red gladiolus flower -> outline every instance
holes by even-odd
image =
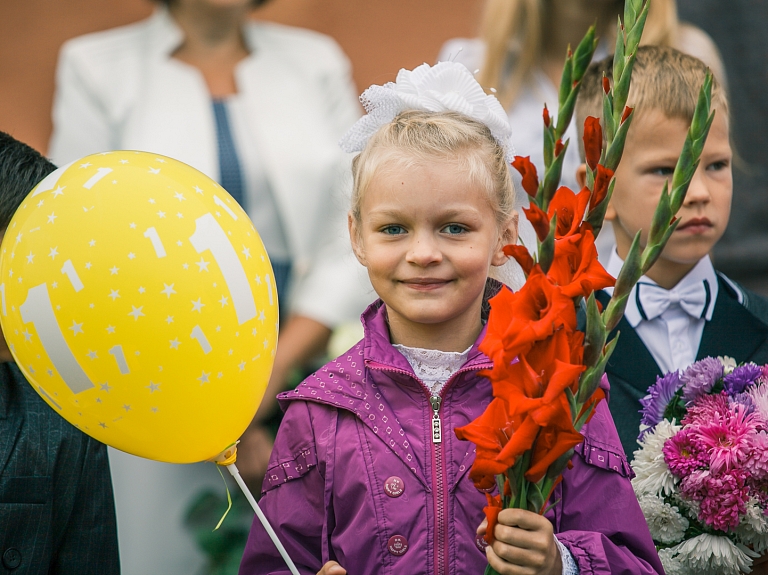
[[[532,225],[540,241],[544,241],[548,235],[550,230],[550,218],[547,213],[543,212],[535,203],[531,203],[528,208],[522,208],[528,220]]]
[[[602,128],[599,119],[589,115],[584,122],[584,131],[583,138],[586,160],[586,162],[593,171],[599,162],[602,150],[603,140]]]
[[[610,83],[609,79],[605,76],[603,76],[602,83],[603,88],[604,92],[606,95],[610,93]]]
[[[592,291],[615,285],[615,279],[607,273],[597,259],[597,252],[592,231],[585,228],[582,233],[567,237],[561,240],[556,240],[554,259],[547,275],[550,280],[561,288],[561,293],[568,298],[580,296],[587,297]]]
[[[512,244],[503,247],[504,254],[515,259],[521,267],[526,275],[529,275],[533,267],[534,263],[533,259],[528,249],[521,245],[510,245]]]
[[[607,194],[610,181],[614,174],[613,170],[607,168],[598,163],[597,168],[592,196],[589,206],[590,211],[600,204],[605,198]]]
[[[487,526],[484,538],[487,543],[491,546],[495,541],[495,527],[498,522],[498,516],[502,508],[501,495],[491,496],[490,494],[486,494],[488,505],[483,508],[487,519]]]
[[[456,436],[461,440],[469,441],[476,445],[476,457],[469,474],[470,478],[478,489],[486,490],[493,489],[496,485],[495,475],[505,473],[509,466],[502,462],[498,462],[498,456],[516,431],[516,423],[510,419],[505,401],[501,399],[493,399],[484,412],[477,419],[466,425],[455,429]]]
[[[627,106],[626,105],[621,118],[621,123],[624,123],[629,116],[632,111],[633,111],[633,108]]]
[[[536,168],[530,160],[530,157],[515,156],[512,166],[522,175],[522,184],[523,188],[530,197],[535,197],[537,193],[539,184]]]
[[[564,144],[563,144],[561,139],[558,139],[555,143],[554,153],[555,157],[558,157],[561,153],[564,147]]]
[[[525,478],[529,481],[536,483],[544,477],[549,466],[561,456],[573,447],[577,445],[583,440],[583,436],[572,428],[569,430],[565,430],[553,428],[547,428],[542,431],[537,439],[531,459],[531,463],[529,468],[525,474]]]
[[[547,215],[550,220],[557,211],[557,225],[555,233],[555,238],[557,239],[577,233],[581,226],[590,197],[590,191],[585,187],[578,195],[568,188],[563,186],[558,189],[550,202]]]
[[[544,106],[543,113],[543,120],[546,127],[550,127],[551,121],[551,120],[547,106],[546,107],[546,103]]]
[[[524,286],[517,292],[513,293],[507,289],[503,289],[489,301],[491,308],[486,334],[479,347],[494,363],[493,371],[507,369],[513,359],[530,348],[536,342],[548,338],[559,328],[566,327],[572,331],[576,329],[576,314],[572,299],[566,295],[545,276],[537,264],[532,270]]]

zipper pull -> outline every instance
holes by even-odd
[[[441,443],[442,439],[442,433],[441,422],[439,414],[439,410],[441,405],[441,397],[436,395],[430,397],[430,402],[433,409],[432,426],[432,439],[433,443]]]

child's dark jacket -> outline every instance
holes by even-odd
[[[718,274],[718,292],[712,319],[706,322],[696,359],[708,357],[730,356],[740,363],[751,361],[762,365],[768,363],[768,301]],[[639,400],[647,394],[647,390],[663,373],[641,339],[626,320],[623,318],[609,339],[620,333],[617,345],[609,361],[606,371],[611,386],[609,407],[614,420],[625,452],[631,462],[636,449],[641,417]],[[609,296],[601,291],[597,298],[605,305]]]
[[[365,339],[311,376],[294,391],[279,396],[287,412],[276,439],[265,481],[261,506],[302,574],[315,574],[327,560],[336,560],[353,575],[408,574],[481,575],[487,559],[476,543],[475,529],[481,522],[486,499],[467,478],[474,456],[474,445],[457,439],[453,430],[477,418],[491,400],[491,383],[477,374],[492,364],[474,345],[464,366],[448,380],[441,394],[442,443],[433,444],[429,395],[404,357],[390,344],[384,305],[379,300],[364,313]],[[554,506],[547,514],[559,539],[571,550],[582,575],[618,573],[649,574],[663,571],[629,480],[630,470],[604,402],[584,431],[586,438],[553,496]],[[240,569],[241,575],[289,572],[257,519],[253,524]]]
[[[120,572],[114,502],[106,447],[72,426],[43,401],[27,382],[14,363],[0,364],[0,574],[29,575],[115,575]]]

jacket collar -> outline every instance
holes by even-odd
[[[151,52],[165,56],[169,56],[184,42],[184,34],[166,6],[158,6],[148,20],[149,44]],[[247,21],[243,27],[243,37],[249,52],[255,52],[257,41],[256,26]]]

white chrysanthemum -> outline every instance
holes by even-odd
[[[724,375],[727,375],[733,372],[733,371],[738,365],[734,358],[727,356],[718,356],[718,360],[722,363],[724,370]]]
[[[682,428],[673,421],[662,420],[652,432],[646,434],[641,444],[641,448],[634,452],[634,461],[631,466],[637,476],[631,481],[636,494],[647,493],[657,495],[668,495],[674,491],[677,481],[672,475],[664,459],[662,450],[665,442],[676,434]]]
[[[689,575],[689,571],[682,563],[677,555],[677,547],[659,550],[658,554],[664,568],[666,575]]]
[[[685,532],[689,525],[689,521],[681,515],[677,507],[671,506],[658,496],[646,493],[639,497],[639,504],[647,522],[653,540],[664,544],[671,544],[681,542]]]
[[[728,573],[750,572],[752,564],[752,558],[760,555],[739,544],[734,544],[728,537],[706,534],[702,534],[681,544],[675,548],[678,554],[678,559],[694,573],[702,575],[720,575]]]
[[[758,501],[755,497],[750,497],[747,506],[746,512],[735,532],[740,541],[749,546],[760,554],[768,548],[768,522]]]
[[[462,64],[455,62],[440,62],[433,66],[424,63],[412,70],[400,69],[395,82],[382,85],[373,85],[363,92],[360,99],[367,113],[355,123],[339,142],[345,152],[362,151],[369,138],[383,125],[392,121],[396,115],[405,110],[418,110],[438,112],[454,110],[488,126],[493,136],[504,149],[508,160],[512,162],[514,151],[511,142],[511,129],[507,115],[500,103],[494,96],[486,94],[469,70]]]

